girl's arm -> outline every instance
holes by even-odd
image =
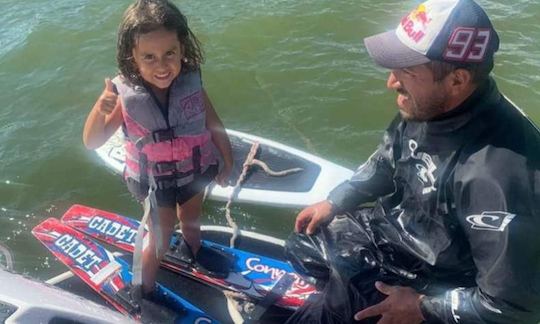
[[[220,152],[224,161],[224,165],[220,172],[216,178],[216,182],[222,186],[228,185],[227,181],[232,171],[233,163],[232,150],[229,138],[222,123],[215,110],[205,90],[203,88],[203,95],[206,112],[206,127],[211,132],[212,140]]]
[[[83,132],[83,142],[87,149],[95,149],[101,146],[110,138],[123,122],[121,102],[114,90],[114,86],[110,79],[105,79],[105,89],[94,105],[86,120]]]

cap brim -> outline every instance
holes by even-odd
[[[402,43],[397,36],[394,30],[368,37],[364,39],[364,43],[369,54],[375,62],[376,64],[389,69],[399,69],[427,63],[431,60],[423,55],[411,49]]]

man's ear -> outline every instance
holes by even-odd
[[[465,69],[459,68],[452,72],[449,76],[449,80],[448,80],[450,88],[454,94],[460,94],[464,92],[469,90],[473,85],[473,80],[471,72]]]

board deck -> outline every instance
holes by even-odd
[[[292,173],[283,177],[277,177],[268,175],[259,167],[252,168],[235,200],[237,202],[296,208],[306,206],[324,200],[332,189],[339,184],[352,176],[354,171],[304,151],[261,137],[233,130],[227,129],[232,148],[234,166],[230,180],[234,185],[242,171],[242,166],[253,143],[259,143],[259,148],[255,157],[267,164],[269,168],[275,171],[280,171],[295,168],[302,168],[300,172]],[[123,174],[125,162],[124,136],[120,128],[106,143],[96,150],[98,156],[110,170],[119,175]],[[220,201],[227,201],[233,189],[232,186],[223,187],[211,184],[208,188],[208,198]]]
[[[58,259],[67,266],[70,270],[120,312],[129,316],[138,321],[144,320],[145,314],[141,305],[131,300],[128,295],[131,287],[131,275],[129,264],[114,255],[102,246],[85,235],[54,218],[49,218],[35,227],[31,232]],[[164,313],[175,312],[174,323],[217,323],[198,308],[158,283],[155,290],[161,305],[167,305],[168,311]],[[159,314],[163,306],[155,305]]]
[[[184,262],[178,256],[175,247],[178,241],[182,239],[181,233],[176,232],[171,241],[171,247],[162,262],[163,266],[174,271],[211,285],[243,293],[252,298],[261,299],[271,290],[285,273],[294,277],[294,282],[276,302],[277,306],[294,309],[302,305],[310,295],[317,292],[314,286],[303,280],[288,263],[267,257],[237,249],[233,249],[219,244],[204,240],[202,244],[210,248],[218,249],[229,254],[234,257],[234,269],[227,278],[223,279],[211,277],[200,272]],[[117,214],[81,205],[73,205],[62,217],[62,222],[84,233],[128,252],[133,252],[135,238],[139,222],[133,219]],[[146,240],[148,232],[144,232]]]

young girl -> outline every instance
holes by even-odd
[[[199,42],[188,27],[186,19],[176,6],[166,0],[139,0],[126,9],[118,31],[117,60],[120,72],[113,80],[105,79],[105,88],[90,112],[85,125],[83,135],[84,144],[89,150],[101,146],[122,125],[126,139],[126,162],[125,177],[129,191],[141,202],[148,195],[151,207],[160,216],[152,222],[155,229],[161,233],[162,242],[153,242],[160,236],[151,229],[149,245],[144,251],[142,257],[144,268],[142,278],[143,293],[152,292],[159,263],[169,243],[177,217],[181,221],[184,240],[181,250],[185,252],[185,258],[199,270],[215,276],[226,276],[223,256],[209,249],[201,249],[199,222],[204,188],[213,180],[225,187],[232,168],[231,146],[222,123],[216,113],[202,85],[200,67],[203,60]],[[215,154],[217,148],[224,163],[218,173],[218,160]],[[156,244],[160,244],[157,249],[161,252],[156,256]]]

